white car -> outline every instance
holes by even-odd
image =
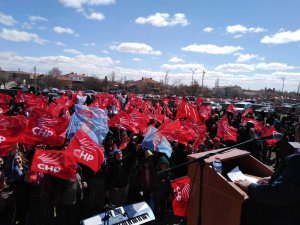
[[[245,110],[249,108],[252,108],[252,104],[247,102],[239,102],[235,103],[235,106],[238,112],[241,113]]]

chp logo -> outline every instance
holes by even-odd
[[[47,138],[53,136],[54,134],[51,130],[44,128],[38,127],[34,127],[33,129],[32,127],[32,132],[34,135],[41,136],[45,138]]]
[[[182,188],[178,186],[177,186],[175,190],[176,196],[176,201],[183,201],[187,202],[189,198],[190,192],[190,184],[186,183],[185,183],[183,187],[184,188]]]
[[[75,156],[86,161],[89,161],[94,160],[94,156],[91,153],[94,151],[96,151],[93,145],[90,141],[85,138],[83,138],[79,140],[80,147],[79,149],[75,149],[74,152]]]
[[[0,143],[4,142],[5,140],[6,142],[6,138],[4,136],[0,136]]]
[[[49,153],[47,154],[43,153],[43,154],[37,157],[41,162],[37,164],[37,166],[40,170],[47,171],[54,173],[59,173],[61,170],[60,164],[64,163],[63,162],[63,155],[58,153]]]

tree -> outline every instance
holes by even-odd
[[[89,90],[102,91],[103,86],[103,82],[99,79],[94,77],[87,77],[84,82],[84,88],[87,90]]]
[[[48,75],[53,76],[58,76],[62,74],[62,71],[57,67],[53,67],[48,73]]]
[[[116,78],[116,73],[113,71],[110,75],[110,82],[114,82]]]
[[[39,84],[41,88],[47,88],[51,87],[60,88],[64,88],[60,81],[56,78],[52,76],[47,75],[45,76],[40,78],[39,80]]]
[[[3,84],[4,88],[6,88],[6,84],[10,81],[8,74],[7,74],[3,71],[0,69],[0,86],[2,86]]]

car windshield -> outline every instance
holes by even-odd
[[[246,106],[246,104],[235,104],[235,107],[238,108],[245,108]]]

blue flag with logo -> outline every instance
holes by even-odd
[[[157,133],[157,128],[150,126],[149,127],[142,143],[142,146],[150,150],[158,151],[164,153],[169,157],[170,157],[172,152],[172,148],[168,140],[162,135],[158,132]]]
[[[68,133],[67,137],[69,140],[72,139],[78,129],[82,129],[97,143],[101,145],[107,134],[109,129],[108,124],[108,120],[107,111],[96,107],[89,107],[84,105],[80,105],[76,104],[75,107],[75,111],[71,119],[70,124],[68,128]]]

